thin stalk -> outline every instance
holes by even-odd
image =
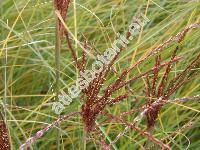
[[[55,18],[56,16],[56,31],[55,36],[56,34],[55,49],[55,64],[56,80],[55,88],[56,90],[56,101],[58,101],[59,89],[60,87],[59,83],[60,84],[59,82],[60,78],[60,56],[61,42],[60,35],[59,24],[59,20],[56,14]],[[57,149],[60,150],[60,137],[61,133],[60,130],[57,130]]]

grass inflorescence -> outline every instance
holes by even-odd
[[[45,149],[48,145],[50,149],[155,149],[198,149],[199,141],[195,139],[199,136],[199,75],[200,59],[199,42],[200,24],[198,8],[200,4],[196,1],[188,1],[180,2],[176,0],[172,2],[166,1],[108,1],[98,1],[56,0],[49,2],[13,1],[0,2],[1,16],[0,23],[2,35],[0,41],[1,50],[0,61],[0,79],[1,83],[0,88],[1,98],[6,99],[3,103],[2,110],[7,115],[2,115],[1,132],[6,137],[1,139],[1,146],[10,149],[28,148],[33,149]],[[117,37],[114,33],[121,32],[129,38],[128,26],[134,21],[133,16],[137,17],[140,12],[144,13],[151,21],[135,35],[133,40],[126,47],[122,46],[117,54],[90,83],[88,87],[82,90],[78,97],[57,117],[51,109],[52,103],[59,100],[59,94],[63,91],[67,92],[67,88],[75,82],[77,78],[81,77],[80,73],[91,67],[91,63],[95,60],[91,57],[103,53]]]

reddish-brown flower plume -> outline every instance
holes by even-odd
[[[9,140],[8,131],[5,123],[3,119],[2,115],[0,115],[0,150],[10,150],[11,149]]]
[[[64,21],[66,18],[66,17],[68,9],[70,2],[70,0],[54,0],[55,9],[59,11]],[[63,25],[59,19],[59,28],[61,37],[64,35],[65,31],[65,29]]]

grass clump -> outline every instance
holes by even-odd
[[[199,142],[197,138],[200,134],[198,129],[199,125],[199,67],[200,56],[199,51],[199,12],[198,8],[200,4],[198,1],[136,1],[120,1],[116,0],[110,1],[97,1],[91,0],[87,1],[67,0],[43,1],[7,0],[0,3],[1,18],[0,23],[1,29],[0,50],[0,93],[2,101],[3,127],[9,135],[11,149],[16,149],[28,147],[32,149],[45,149],[48,145],[49,149],[153,149],[161,147],[163,149],[198,149]],[[128,36],[127,28],[132,21],[132,16],[137,16],[140,12],[144,13],[151,21],[146,27],[142,28],[126,48],[121,48],[120,51],[110,63],[90,84],[88,88],[82,91],[79,97],[66,107],[60,116],[56,116],[51,109],[55,95],[59,95],[61,91],[67,91],[68,87],[74,83],[79,76],[79,72],[91,67],[91,63],[95,60],[83,50],[83,48],[95,56],[104,52],[117,37],[114,33],[120,32]],[[56,8],[65,22],[64,24],[55,13]]]

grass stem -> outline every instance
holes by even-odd
[[[60,57],[61,41],[60,37],[59,24],[59,20],[57,16],[56,17],[56,31],[55,35],[56,33],[55,49],[55,65],[56,79],[56,83],[55,87],[56,91],[56,101],[58,101],[59,90],[60,86],[59,84],[61,83],[59,83],[60,77],[60,65],[59,60],[60,62]],[[57,132],[57,149],[60,150],[60,136],[61,134],[59,129]]]

